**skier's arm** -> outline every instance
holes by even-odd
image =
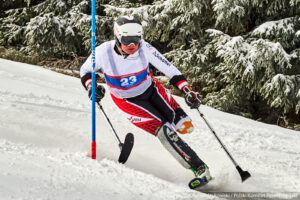
[[[81,83],[87,91],[87,86],[91,84],[92,82],[92,75],[93,69],[91,55],[90,55],[81,67],[80,70]],[[96,58],[96,61],[95,71],[99,71],[97,70],[101,69],[100,64],[98,61],[100,60]],[[99,76],[98,73],[97,75],[96,73],[96,80]]]
[[[93,63],[92,62],[92,55],[90,55],[83,64],[80,69],[80,74],[81,82],[84,88],[87,89],[87,86],[90,84],[92,84]],[[102,72],[102,67],[101,53],[102,45],[96,47],[95,54],[96,63],[95,68],[95,72],[99,71],[100,69]],[[96,79],[100,77],[98,76],[100,75],[96,74]]]
[[[148,58],[150,63],[156,68],[170,78],[170,83],[179,89],[185,94],[185,98],[186,102],[190,108],[197,108],[199,107],[201,103],[200,96],[198,92],[194,92],[190,87],[186,79],[178,69],[172,64],[155,48],[148,43],[144,41],[143,42],[143,48]]]
[[[144,50],[148,60],[153,66],[168,77],[170,78],[170,83],[179,89],[182,90],[188,83],[186,79],[179,70],[162,55],[158,50],[148,43],[147,42],[143,41],[143,50]]]
[[[80,72],[81,82],[84,87],[88,92],[88,95],[91,100],[92,98],[92,71],[93,73],[92,58],[91,60],[92,55],[91,54],[82,66],[81,65]],[[105,93],[105,88],[101,85],[96,85],[95,95],[96,97],[96,102],[98,102],[104,97]],[[95,71],[101,70],[101,63],[100,56],[96,54],[96,62]],[[98,77],[99,79],[99,75],[97,74],[96,74],[96,81]]]

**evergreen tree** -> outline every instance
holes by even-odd
[[[88,51],[90,48],[90,40],[91,30],[90,1],[86,0],[61,0],[31,1],[28,0],[26,4],[20,4],[21,8],[7,10],[4,17],[0,19],[0,45],[9,46],[25,46],[20,50],[29,54],[36,52],[45,57],[56,57],[60,58],[65,57],[69,57],[74,54],[81,55],[87,55]],[[107,40],[111,36],[109,33],[112,27],[112,18],[98,15],[96,21],[98,39],[98,43]],[[104,14],[101,5],[104,1],[98,1],[97,8],[97,13]]]
[[[96,0],[97,15],[96,17],[97,45],[105,41],[113,39],[112,28],[114,20],[121,15],[132,14],[141,20],[145,31],[145,39],[150,42],[157,48],[181,70],[195,89],[201,93],[204,103],[222,110],[273,123],[284,118],[284,123],[291,122],[300,124],[300,0],[226,0],[122,0]],[[90,50],[91,20],[91,0],[11,0],[0,5],[0,45],[7,46],[13,46],[27,53],[37,53],[45,57],[67,58],[74,54],[87,56]]]
[[[288,75],[288,72],[300,66],[293,66],[290,62],[293,57],[299,57],[294,54],[288,54],[279,42],[275,43],[264,39],[253,40],[253,38],[245,39],[241,36],[231,37],[220,31],[212,30],[208,30],[213,38],[209,51],[215,51],[218,58],[222,58],[220,64],[216,66],[216,70],[219,74],[217,81],[223,85],[222,90],[208,94],[206,98],[208,104],[232,112],[236,112],[245,106],[247,111],[254,100],[266,101],[269,107],[277,109],[275,114],[280,115],[281,112],[286,114],[292,112],[299,114],[299,107],[300,75]],[[265,111],[266,109],[262,107],[264,104],[261,105],[251,112],[261,115],[259,109]],[[235,106],[234,105],[238,106],[237,111]]]

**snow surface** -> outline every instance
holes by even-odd
[[[106,95],[103,101],[103,106],[121,138],[123,140],[127,132],[135,133],[135,145],[126,165],[118,164],[119,149],[110,129],[100,112],[97,111],[97,160],[93,160],[86,155],[90,152],[91,134],[91,104],[78,78],[71,77],[36,66],[0,59],[0,135],[0,199],[6,200],[15,199],[52,199],[89,199],[113,200],[168,199],[219,199],[221,198],[187,189],[187,184],[193,176],[192,172],[183,168],[162,146],[155,137],[133,126],[125,118],[125,114],[118,110],[112,101],[110,96]],[[215,180],[203,188],[203,192],[261,192],[269,194],[275,194],[286,199],[298,199],[300,188],[300,132],[262,123],[216,110],[204,105],[200,107],[202,111],[217,133],[242,168],[249,171],[253,176],[242,184],[235,168],[196,111],[188,109],[181,97],[175,97],[193,120],[196,128],[193,134],[181,136],[199,155],[209,166]]]

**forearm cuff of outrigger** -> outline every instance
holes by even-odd
[[[188,85],[188,83],[186,79],[183,75],[177,75],[173,76],[170,80],[170,83],[174,86],[181,90],[187,85]]]
[[[81,82],[85,89],[87,90],[87,86],[92,83],[92,73],[87,73],[89,74],[85,74],[82,78],[81,76]],[[100,77],[98,76],[100,75],[96,74],[96,80]]]

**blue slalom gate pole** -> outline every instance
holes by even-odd
[[[92,10],[92,37],[91,41],[92,45],[92,65],[93,69],[92,76],[92,136],[91,153],[91,157],[92,159],[96,159],[96,121],[95,102],[95,95],[96,83],[95,64],[95,47],[96,43],[95,34],[96,36],[95,29],[95,14],[96,10],[95,1],[97,0],[92,0],[92,6],[91,4]]]

